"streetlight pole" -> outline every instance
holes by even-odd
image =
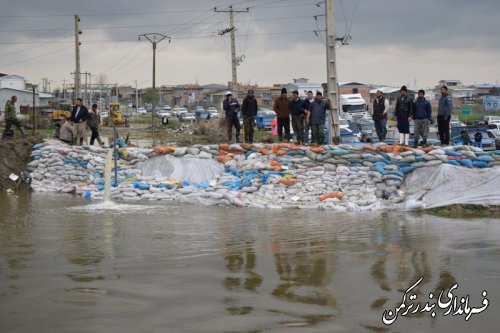
[[[170,37],[162,34],[156,33],[150,33],[146,34],[139,35],[139,41],[143,37],[152,43],[153,47],[153,64],[152,69],[153,71],[152,76],[153,94],[151,122],[152,126],[152,145],[155,146],[155,115],[156,101],[155,96],[156,92],[155,77],[155,68],[156,48],[157,44],[166,38],[170,41]]]

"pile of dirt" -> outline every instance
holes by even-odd
[[[39,137],[28,136],[23,138],[13,138],[0,140],[0,191],[4,191],[9,188],[15,189],[15,185],[13,181],[8,178],[11,173],[18,175],[25,171],[30,160],[30,155],[32,151],[33,145],[42,141],[43,140]],[[20,189],[28,189],[29,185],[25,183],[21,182]]]

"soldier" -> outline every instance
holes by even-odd
[[[253,139],[255,123],[255,116],[257,115],[258,107],[257,101],[255,98],[253,90],[248,90],[248,94],[243,101],[241,110],[243,115],[244,128],[245,142],[248,143],[253,143]]]
[[[11,129],[13,125],[20,131],[23,136],[26,134],[18,119],[17,118],[16,113],[15,104],[17,100],[17,96],[12,96],[11,99],[6,102],[5,107],[5,121],[6,123],[4,131],[2,135],[2,139],[6,138]]]

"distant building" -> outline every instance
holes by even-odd
[[[354,82],[339,82],[338,85],[338,94],[355,94],[359,93],[366,101],[370,101],[370,91],[371,87],[368,85],[362,83]]]
[[[0,110],[5,111],[4,109],[6,101],[11,99],[12,96],[17,95],[16,112],[20,114],[21,106],[33,107],[33,85],[29,84],[24,77],[17,75],[4,75],[0,77]],[[46,106],[53,97],[51,94],[42,94],[35,91],[35,106]]]
[[[315,94],[318,92],[325,93],[321,84],[309,82],[309,79],[305,78],[299,78],[297,79],[293,79],[293,83],[289,83],[282,86],[288,90],[289,95],[290,94],[295,90],[298,91],[301,98],[305,98],[307,95],[307,91],[311,91]]]

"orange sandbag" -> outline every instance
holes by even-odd
[[[322,153],[326,150],[322,147],[312,147],[309,149],[315,153]]]
[[[153,149],[153,150],[155,153],[164,155],[167,154],[173,153],[175,151],[175,147],[171,146],[158,146]]]
[[[224,150],[228,150],[230,145],[228,144],[221,143],[220,145],[219,143],[219,149]]]
[[[285,150],[280,149],[278,150],[274,153],[278,156],[283,156],[287,154],[287,151]]]
[[[288,177],[284,177],[279,180],[279,183],[283,184],[287,186],[291,186],[296,184],[298,182],[297,179]]]
[[[344,194],[340,192],[331,192],[320,196],[319,199],[321,201],[323,201],[329,198],[336,198],[340,199],[342,198]]]
[[[269,163],[271,166],[280,166],[281,168],[281,163],[278,162],[273,160],[270,160]]]
[[[217,160],[222,163],[225,164],[234,158],[231,158],[233,157],[226,155],[222,155],[224,156],[218,156]]]
[[[241,143],[240,145],[243,149],[248,150],[252,148],[252,144],[246,143]]]
[[[266,155],[268,154],[270,150],[267,148],[261,148],[259,151],[261,154]]]
[[[224,156],[228,154],[229,153],[225,150],[221,149],[219,151],[219,156]]]

